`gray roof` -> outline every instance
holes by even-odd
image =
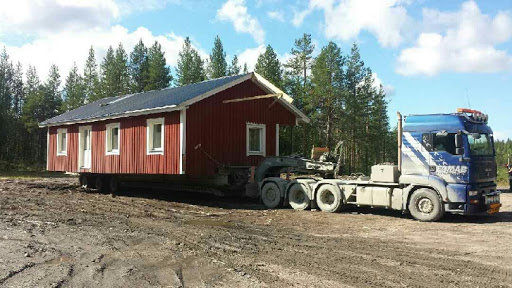
[[[175,105],[177,106],[182,103],[248,75],[243,73],[242,75],[230,76],[214,79],[179,87],[168,88],[120,96],[104,98],[88,104],[41,122],[39,126],[45,126],[71,122],[92,120],[113,117],[129,112],[154,109]]]

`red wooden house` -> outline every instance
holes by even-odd
[[[162,174],[172,175],[183,174],[192,178],[202,178],[216,175],[220,166],[257,166],[264,157],[279,155],[279,125],[295,125],[310,120],[292,104],[293,99],[255,72],[205,81],[185,86],[107,98],[93,102],[40,123],[40,127],[48,127],[47,167],[49,171],[79,172],[85,175],[108,177],[113,175]]]

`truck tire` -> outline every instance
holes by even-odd
[[[412,216],[417,220],[425,222],[430,222],[439,220],[444,214],[444,207],[440,197],[438,195],[434,190],[426,188],[421,188],[413,192],[409,202],[408,208]]]
[[[278,185],[274,182],[268,182],[263,185],[263,186],[261,190],[261,199],[263,203],[267,208],[272,209],[279,207],[281,203],[281,192]]]
[[[98,191],[103,192],[106,190],[105,180],[104,177],[100,176],[97,176],[96,179],[95,183],[95,187]]]
[[[296,210],[305,210],[309,208],[311,203],[310,198],[306,190],[305,184],[297,183],[295,183],[289,188],[288,193],[288,200],[291,207]]]
[[[89,185],[88,182],[89,178],[84,174],[80,174],[79,179],[79,183],[82,189],[87,189]]]
[[[321,186],[317,192],[316,197],[316,202],[321,211],[326,212],[332,213],[341,211],[344,205],[343,201],[343,197],[340,191],[332,185],[326,184]]]
[[[114,195],[118,194],[120,188],[120,184],[116,176],[111,176],[109,180],[109,191]]]

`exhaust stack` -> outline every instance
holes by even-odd
[[[402,127],[402,116],[400,112],[397,112],[398,123],[397,130],[398,135],[397,139],[398,153],[398,170],[401,174],[402,168],[402,140],[403,136]]]

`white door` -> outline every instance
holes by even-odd
[[[80,168],[87,169],[91,168],[91,126],[87,126],[83,127],[80,127]]]

